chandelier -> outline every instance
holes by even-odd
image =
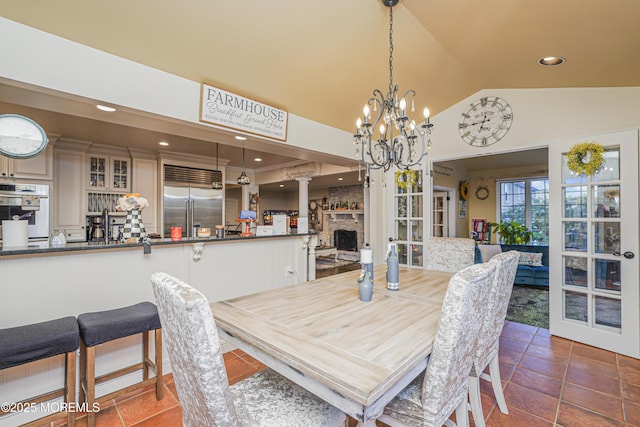
[[[365,187],[369,184],[369,170],[374,169],[383,169],[384,173],[393,166],[405,170],[419,163],[426,154],[426,150],[431,147],[430,136],[433,125],[429,121],[429,109],[425,107],[423,111],[424,122],[419,125],[406,115],[409,100],[411,112],[415,112],[414,101],[416,92],[410,88],[399,97],[399,87],[393,83],[393,8],[400,0],[381,0],[383,4],[389,8],[389,86],[386,96],[378,89],[373,90],[373,95],[364,106],[363,110],[364,120],[358,118],[356,122],[357,129],[354,138],[354,144],[356,148],[356,155],[365,166]],[[372,111],[378,113],[373,121],[371,115]],[[379,131],[377,138],[373,134]]]
[[[212,189],[216,189],[219,190],[223,189],[222,174],[222,173],[219,169],[218,165],[219,155],[218,157],[219,151],[219,145],[220,144],[216,143],[216,168],[214,171],[212,185]]]

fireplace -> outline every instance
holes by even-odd
[[[338,250],[353,251],[358,251],[357,246],[357,231],[343,230],[345,229],[334,230],[334,239],[335,245]]]

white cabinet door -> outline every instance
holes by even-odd
[[[43,153],[35,157],[28,159],[11,159],[0,155],[0,177],[5,178],[37,179],[40,180],[53,180],[53,162],[52,147],[48,146]]]
[[[86,209],[85,204],[85,193],[83,183],[85,154],[73,151],[61,150],[56,150],[55,156],[55,187],[53,203],[54,207],[54,229],[58,229],[65,230],[68,241],[86,241],[86,219],[84,213]]]
[[[640,354],[638,327],[640,323],[640,299],[638,283],[639,264],[638,181],[638,130],[590,136],[587,140],[604,146],[606,163],[598,173],[587,176],[573,173],[568,169],[566,153],[580,140],[557,141],[549,146],[550,218],[549,247],[550,251],[550,330],[553,334],[637,358]]]
[[[142,210],[142,217],[147,233],[158,233],[158,216],[161,206],[161,200],[159,196],[158,170],[157,161],[153,159],[142,159],[134,158],[132,166],[132,183],[133,193],[138,193],[149,202],[149,206]]]

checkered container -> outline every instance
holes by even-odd
[[[136,238],[140,239],[147,236],[141,214],[141,210],[135,209],[127,211],[126,220],[123,229],[123,239]]]

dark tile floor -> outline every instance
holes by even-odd
[[[482,381],[482,399],[487,425],[491,427],[546,426],[580,427],[591,426],[611,426],[640,427],[640,360],[631,358],[564,339],[549,336],[549,330],[507,321],[501,337],[500,363],[509,415],[502,414],[497,408],[489,383]],[[181,425],[181,411],[173,379],[169,373],[166,377],[165,398],[158,403],[152,388],[140,390],[115,400],[102,403],[101,410],[97,415],[97,426],[137,426],[172,427]],[[232,384],[245,378],[265,367],[241,351],[233,351],[224,355],[229,380]],[[81,427],[86,425],[85,417],[79,417],[77,425]],[[64,426],[64,421],[60,420],[46,426]],[[350,425],[356,425],[352,419]]]

